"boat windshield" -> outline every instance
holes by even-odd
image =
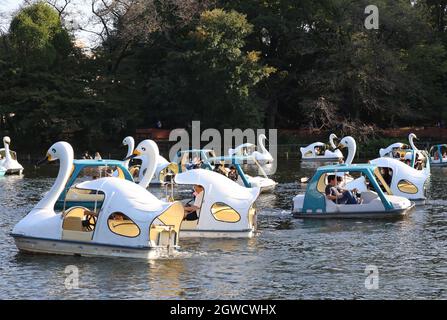
[[[388,184],[387,184],[380,171],[379,168],[377,168],[374,170],[374,174],[379,184],[382,188],[388,195],[392,195],[392,192]]]
[[[436,146],[432,146],[429,152],[430,156],[435,160],[439,160],[441,154],[442,159],[443,158],[447,158],[447,145],[438,145]]]

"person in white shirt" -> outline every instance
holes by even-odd
[[[197,220],[199,217],[200,213],[200,209],[202,204],[204,193],[204,188],[200,185],[194,185],[194,189],[195,199],[193,205],[189,206],[187,206],[183,209],[185,210],[184,220],[191,221]]]

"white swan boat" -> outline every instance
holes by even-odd
[[[402,143],[395,143],[385,148],[380,149],[379,152],[380,157],[385,157],[394,158],[402,161],[411,167],[422,172],[427,178],[430,176],[431,171],[430,162],[430,158],[429,154],[425,151],[418,149],[414,143],[414,139],[417,139],[417,137],[414,133],[410,133],[408,137],[409,143],[409,147]]]
[[[342,153],[337,147],[333,141],[338,137],[334,134],[331,134],[329,138],[330,144],[332,150],[328,149],[326,144],[321,142],[316,142],[311,144],[306,147],[301,147],[300,150],[302,158],[302,161],[317,161],[338,162],[344,158]]]
[[[430,160],[432,166],[440,167],[444,167],[447,166],[447,144],[439,144],[431,147],[429,152]]]
[[[389,187],[392,195],[404,197],[419,204],[424,203],[426,198],[425,193],[426,189],[425,185],[428,178],[424,172],[420,170],[417,170],[396,159],[388,157],[383,157],[368,161],[372,164],[378,167],[381,172],[382,170],[382,175]],[[356,142],[354,138],[350,136],[342,138],[339,146],[348,148],[348,155],[346,161],[346,165],[352,165],[357,149]],[[362,186],[357,186],[355,180],[347,176],[347,188],[354,188],[361,189]]]
[[[254,204],[260,192],[260,188],[246,188],[234,182],[223,175],[206,169],[194,169],[177,174],[171,182],[181,185],[187,185],[191,186],[198,185],[202,186],[204,190],[199,214],[197,220],[190,221],[184,220],[181,225],[180,232],[180,237],[203,237],[220,238],[224,237],[237,238],[248,238],[253,236],[256,230],[256,211]],[[157,144],[151,140],[143,140],[136,148],[130,158],[143,157],[147,159],[149,167],[139,185],[145,189],[156,169],[155,162],[159,154],[159,150]],[[173,195],[167,198],[173,199]]]
[[[238,174],[237,182],[238,184],[247,188],[259,187],[262,193],[273,192],[276,187],[278,183],[272,179],[268,177],[264,169],[257,161],[253,156],[229,156],[209,158],[205,160],[204,165],[205,169],[214,170],[216,165],[219,163],[227,176],[230,170],[229,167],[234,166]],[[256,165],[257,170],[260,175],[256,176],[252,176],[245,173],[243,169],[241,164],[245,163],[250,162]]]
[[[73,149],[67,142],[57,142],[48,150],[47,158],[50,162],[59,159],[60,163],[59,173],[53,186],[40,202],[13,228],[12,235],[19,250],[26,252],[71,255],[140,258],[146,259],[155,258],[177,247],[180,225],[183,218],[183,205],[179,202],[164,202],[158,199],[145,189],[130,181],[114,177],[103,178],[78,184],[76,188],[98,195],[102,195],[103,203],[91,209],[79,206],[70,207],[59,212],[55,212],[54,207],[70,176],[73,164]]]
[[[253,157],[260,165],[270,164],[273,163],[274,159],[270,152],[265,148],[265,142],[267,138],[265,134],[260,134],[258,137],[258,143],[257,147],[253,144],[249,143],[245,143],[236,147],[235,149],[230,148],[228,151],[228,155],[231,156],[247,157],[247,159],[253,159],[249,157]],[[247,163],[254,163],[251,161]]]
[[[7,136],[6,135],[3,139],[4,148],[0,148],[0,169],[2,166],[5,170],[5,174],[22,174],[22,173],[24,169],[22,165],[17,161],[17,155],[15,151],[10,150],[11,139]]]
[[[425,195],[426,191],[426,183],[428,180],[428,176],[421,171],[415,169],[396,159],[387,157],[382,157],[370,161],[370,163],[380,168],[382,175],[387,182],[393,194],[399,196],[407,198],[420,204],[425,203],[426,197]]]
[[[254,237],[257,225],[256,210],[254,204],[260,193],[260,188],[246,188],[232,181],[221,174],[205,169],[196,169],[177,174],[174,179],[178,185],[201,185],[204,189],[203,193],[203,198],[197,220],[191,221],[183,221],[180,231],[181,238],[196,237],[221,238],[249,238]]]

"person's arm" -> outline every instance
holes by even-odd
[[[327,198],[334,201],[337,200],[337,196],[332,195],[328,194],[330,195],[326,195]]]
[[[326,189],[326,196],[329,200],[333,200],[333,201],[337,200],[337,196],[332,194],[332,192],[336,192],[335,188],[328,188],[330,189]]]

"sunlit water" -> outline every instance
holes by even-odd
[[[356,299],[391,299],[395,298],[438,299],[447,297],[447,169],[434,168],[430,183],[429,201],[427,205],[418,207],[411,216],[399,221],[373,220],[340,220],[314,221],[293,219],[290,215],[292,196],[304,192],[305,186],[297,183],[300,177],[313,175],[313,167],[301,168],[298,160],[281,160],[273,178],[280,182],[274,194],[262,194],[257,202],[259,235],[253,239],[229,240],[181,240],[181,251],[174,256],[152,261],[111,258],[70,257],[51,255],[35,255],[19,253],[9,233],[17,222],[27,214],[53,183],[57,168],[35,169],[27,166],[24,177],[11,176],[0,179],[0,299],[167,299],[171,298],[190,299],[311,299],[317,298]],[[379,271],[379,289],[371,290],[365,289],[366,265],[375,265]],[[65,283],[67,275],[64,268],[72,264],[79,268],[79,289],[66,289]],[[151,192],[160,197],[164,195],[164,189],[150,188]],[[176,190],[176,196],[187,196],[188,190]]]

